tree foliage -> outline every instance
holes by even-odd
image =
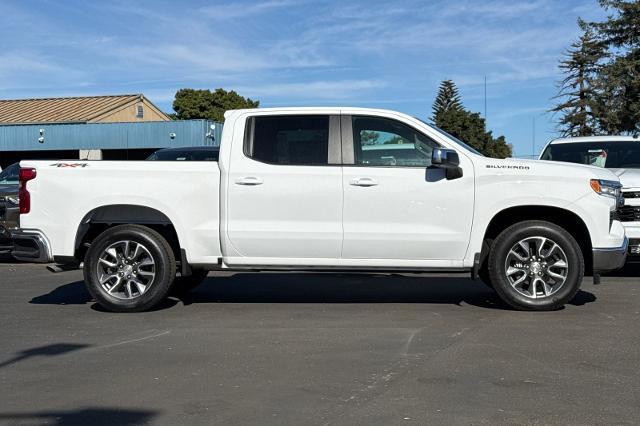
[[[229,91],[219,88],[214,91],[207,90],[187,89],[181,89],[177,91],[173,104],[176,119],[208,119],[218,121],[224,121],[224,115],[225,111],[234,109],[255,108],[259,107],[259,101],[255,101],[249,98],[245,98],[234,91]]]
[[[562,101],[552,109],[561,113],[559,125],[562,132],[571,135],[606,134],[631,134],[636,135],[640,133],[640,0],[599,0],[600,5],[609,13],[605,21],[586,23],[578,20],[584,34],[578,42],[574,43],[568,53],[569,57],[561,62],[561,68],[565,75],[559,95]]]
[[[601,62],[606,55],[605,47],[595,36],[593,31],[587,25],[579,21],[584,30],[583,35],[571,45],[565,54],[565,59],[561,61],[560,68],[565,76],[559,84],[559,91],[555,98],[561,101],[550,111],[561,114],[557,124],[562,136],[589,136],[597,133],[599,125],[599,116],[603,113],[599,107],[601,100],[598,90],[598,76],[601,66]]]
[[[377,144],[380,136],[379,132],[363,130],[360,135],[362,145],[373,145]]]
[[[432,110],[433,117],[437,117],[442,116],[449,111],[458,111],[463,109],[460,96],[457,88],[452,80],[444,80],[440,85],[439,90],[433,105]]]
[[[481,117],[479,113],[470,112],[463,107],[458,90],[454,83],[448,79],[441,83],[438,94],[432,108],[433,113],[432,120],[435,125],[468,144],[486,156],[497,158],[506,158],[512,156],[512,149],[503,136],[494,138],[491,131],[487,131],[485,119]]]

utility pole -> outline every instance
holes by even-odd
[[[487,78],[485,74],[484,79],[484,112],[485,124],[487,121]]]
[[[536,159],[536,154],[535,149],[536,145],[535,140],[536,136],[535,131],[536,131],[535,124],[535,115],[532,120],[532,159]]]

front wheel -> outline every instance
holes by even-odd
[[[542,221],[525,221],[511,226],[502,232],[494,242],[489,255],[488,264],[490,278],[494,289],[504,301],[516,309],[545,311],[559,309],[572,299],[578,291],[584,275],[584,260],[581,249],[575,239],[566,231],[553,223]]]
[[[136,225],[124,225],[111,228],[101,234],[93,241],[86,254],[84,262],[84,276],[87,289],[101,307],[114,312],[138,312],[151,309],[165,299],[175,278],[176,263],[173,251],[167,241],[157,232],[147,227]]]

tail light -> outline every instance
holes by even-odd
[[[20,214],[26,214],[30,212],[31,208],[31,203],[30,194],[27,188],[27,182],[35,179],[37,174],[35,169],[31,168],[21,168],[19,172],[19,208]]]

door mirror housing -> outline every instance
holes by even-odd
[[[432,153],[432,166],[435,167],[444,169],[447,181],[460,178],[463,176],[463,171],[459,164],[459,157],[456,151],[449,149],[435,148]]]

